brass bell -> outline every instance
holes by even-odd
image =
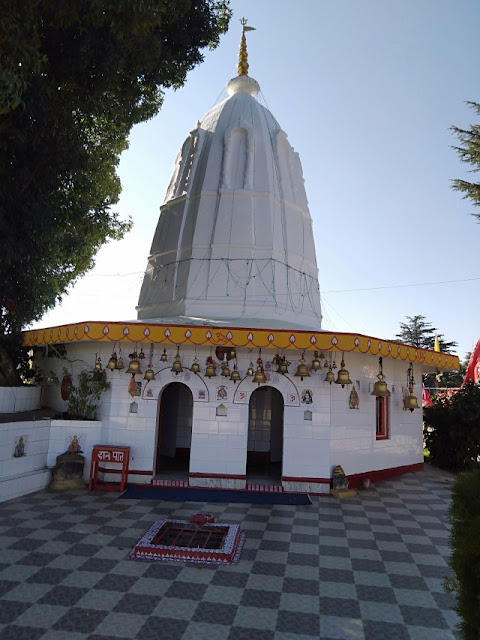
[[[231,372],[230,379],[235,383],[239,380],[241,379],[240,373],[238,371],[237,366],[238,365],[234,364],[233,371]]]
[[[124,367],[123,358],[122,360],[121,354],[116,363],[116,369],[118,370],[122,370]]]
[[[95,371],[102,371],[102,368],[101,359],[99,355],[97,359],[96,357],[95,365],[94,367]]]
[[[384,374],[383,373],[383,359],[381,356],[379,359],[379,365],[380,371],[377,375],[378,381],[374,385],[373,391],[372,391],[371,395],[379,397],[389,397],[391,394],[387,387],[387,383],[386,383]]]
[[[320,359],[319,361],[318,353],[316,350],[314,353],[314,359],[312,360],[311,367],[313,371],[317,371],[322,368],[322,365]]]
[[[198,362],[198,359],[195,357],[193,362],[189,370],[195,373],[199,373],[200,371],[200,366]]]
[[[160,361],[163,362],[167,362],[167,357],[166,348],[164,347],[163,351],[160,357]]]
[[[345,365],[343,358],[343,354],[342,353],[341,369],[338,371],[337,378],[335,381],[336,384],[341,384],[342,388],[344,388],[346,384],[347,385],[352,384],[352,383],[349,377],[349,372],[345,368],[344,369]]]
[[[372,391],[371,395],[379,397],[387,397],[391,395],[391,394],[387,387],[387,383],[382,379],[380,379],[376,382],[375,382],[373,391]]]
[[[413,412],[414,409],[420,409],[416,396],[413,395],[413,389],[410,390],[410,395],[406,396],[404,400],[404,407],[412,412]]]
[[[172,366],[171,371],[175,373],[177,375],[183,371],[183,367],[181,361],[179,353],[179,347],[177,347],[177,353],[172,364]]]
[[[253,380],[254,383],[261,384],[266,382],[266,379],[265,374],[262,369],[260,365],[259,365],[255,373]]]
[[[301,381],[303,381],[304,377],[310,377],[310,374],[306,365],[304,358],[304,353],[303,353],[294,375],[298,377],[300,377]]]
[[[207,365],[205,373],[205,376],[209,378],[213,377],[217,375],[216,372],[215,368],[212,363],[209,362]]]
[[[117,368],[117,356],[115,351],[114,351],[108,362],[106,366],[112,371]]]
[[[277,373],[284,375],[289,372],[288,371],[288,365],[289,363],[287,362],[285,356],[281,357],[278,363]]]
[[[253,364],[251,361],[250,364],[247,370],[246,376],[254,376],[254,373]]]
[[[128,370],[127,368],[126,373],[130,373],[134,375],[137,374],[141,374],[142,372],[140,369],[140,365],[139,361],[135,358],[133,358],[129,363]]]
[[[155,375],[151,364],[149,364],[149,366],[145,372],[144,379],[144,380],[151,381],[155,380]]]
[[[221,375],[225,377],[230,377],[231,374],[229,366],[227,361],[225,356],[225,358],[221,364]]]
[[[324,380],[325,382],[329,382],[330,384],[335,381],[335,377],[333,371],[330,369],[327,373]]]

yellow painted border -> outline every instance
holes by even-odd
[[[329,351],[353,352],[418,363],[423,365],[453,370],[459,370],[459,360],[458,356],[421,349],[407,345],[353,333],[299,331],[201,326],[87,321],[82,323],[57,326],[49,328],[24,331],[24,345],[30,346],[91,341],[133,343],[148,343],[180,345],[185,344],[199,346],[227,346],[283,350],[287,349]]]

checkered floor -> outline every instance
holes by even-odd
[[[114,640],[118,639],[159,640],[191,639],[302,640],[452,640],[457,637],[453,597],[444,593],[441,580],[448,575],[448,528],[445,522],[452,480],[445,475],[421,473],[383,482],[343,502],[328,497],[314,498],[311,506],[260,505],[209,503],[175,503],[117,499],[119,494],[78,492],[58,493],[42,492],[0,504],[0,640]],[[126,560],[127,553],[155,521],[165,516],[186,519],[198,510],[213,513],[217,522],[240,523],[247,536],[239,564],[225,567],[193,566]]]

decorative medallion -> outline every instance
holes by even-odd
[[[311,344],[316,344],[317,340],[315,336],[311,336],[310,340]]]
[[[392,350],[392,345],[390,344],[388,344],[388,351],[391,352]]]
[[[302,403],[309,405],[313,402],[313,394],[311,389],[304,389],[302,392]]]
[[[354,345],[357,347],[359,346],[360,342],[359,338],[357,336],[354,341]]]
[[[125,327],[123,330],[123,335],[128,336],[130,332],[128,327]]]
[[[331,339],[331,343],[334,345],[336,345],[338,342],[337,336],[336,338],[335,336]]]
[[[367,346],[370,350],[371,344],[371,340],[368,340],[367,345]]]
[[[269,334],[268,339],[269,342],[273,342],[274,341],[274,337],[273,334]]]
[[[191,332],[188,328],[186,332],[185,331],[185,336],[187,339],[191,337]]]
[[[143,332],[146,337],[150,335],[150,329],[147,327],[146,327]]]
[[[247,340],[251,342],[253,339],[253,334],[250,332],[247,336]]]
[[[168,337],[172,334],[171,333],[169,329],[166,329],[164,333],[165,337],[169,338]]]
[[[227,338],[228,340],[232,340],[233,336],[234,335],[230,332],[227,333]]]
[[[199,389],[198,392],[198,399],[201,400],[206,400],[206,390],[204,389]]]
[[[206,337],[209,341],[211,339],[212,335],[210,331],[207,331],[206,333]]]
[[[84,333],[87,334],[88,334],[89,330],[89,326],[87,325],[85,325],[84,329]]]
[[[352,389],[349,396],[349,408],[352,409],[359,409],[359,397],[355,387],[352,387]]]
[[[108,326],[105,326],[102,331],[103,334],[106,335],[109,333],[109,329]]]
[[[296,338],[294,338],[296,337],[292,334],[289,339],[290,343],[293,343],[291,344],[295,343]]]
[[[61,334],[61,329],[59,328],[57,334],[59,338]]]

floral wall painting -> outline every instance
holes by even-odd
[[[201,389],[199,390],[198,391],[198,399],[201,400],[206,400],[206,391],[205,389]]]
[[[27,436],[23,435],[15,438],[14,444],[13,457],[16,458],[20,458],[26,456]]]
[[[217,400],[222,401],[226,401],[228,398],[228,390],[226,385],[219,385],[217,388]]]
[[[313,394],[311,390],[309,389],[304,389],[302,392],[302,403],[307,404],[311,404],[313,401]]]
[[[359,397],[355,387],[353,387],[350,393],[349,398],[349,408],[352,409],[359,409]]]

